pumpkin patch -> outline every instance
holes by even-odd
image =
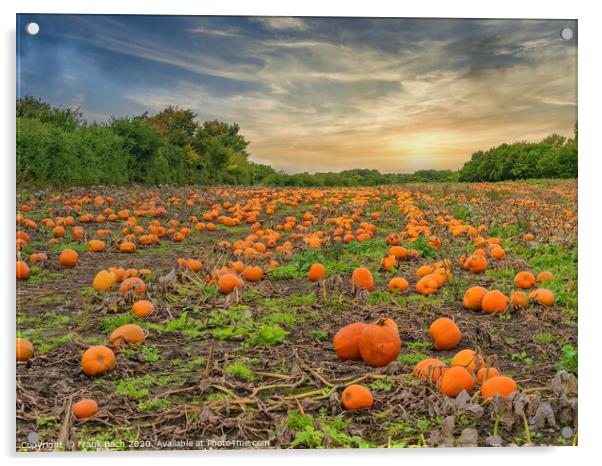
[[[561,342],[575,346],[574,332],[576,279],[557,257],[570,261],[577,218],[574,186],[567,181],[544,188],[521,183],[453,185],[387,186],[356,188],[195,187],[91,189],[27,199],[28,211],[18,210],[16,260],[18,302],[17,373],[25,375],[19,385],[29,394],[41,390],[29,378],[60,377],[73,390],[72,429],[104,433],[113,418],[128,428],[139,422],[141,439],[152,438],[152,430],[139,419],[160,420],[155,429],[163,433],[203,417],[203,428],[217,432],[210,419],[224,419],[219,428],[233,435],[237,417],[245,415],[250,428],[277,430],[311,417],[314,430],[339,415],[374,446],[388,444],[385,434],[412,443],[419,437],[398,429],[383,413],[402,413],[427,421],[431,404],[438,409],[465,401],[477,415],[472,421],[479,434],[490,435],[492,408],[497,395],[509,403],[517,395],[557,402],[543,389],[568,365]],[[63,419],[65,407],[54,384],[45,384],[52,397],[45,414],[24,395],[23,412]],[[534,239],[526,240],[511,212],[529,211]],[[521,420],[512,427],[503,427],[502,435],[511,442],[522,435]],[[18,421],[24,430],[38,428],[24,416]],[[547,427],[541,438],[560,435]],[[47,430],[59,436],[58,427]]]

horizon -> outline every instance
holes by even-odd
[[[485,150],[503,143],[538,141],[553,133],[571,137],[576,120],[576,38],[563,42],[558,32],[565,26],[577,31],[576,20],[513,20],[362,18],[143,16],[95,15],[48,15],[18,14],[17,98],[32,95],[56,106],[79,107],[85,120],[103,122],[111,118],[158,112],[169,105],[192,109],[200,121],[218,120],[238,123],[249,144],[250,160],[287,173],[320,173],[375,169],[382,173],[410,174],[420,170],[458,170],[477,150]],[[28,36],[23,26],[33,20],[41,26],[39,35]]]

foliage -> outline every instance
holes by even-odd
[[[578,375],[578,349],[569,344],[565,344],[562,349],[562,357],[560,361],[555,368],[558,370],[564,370],[573,374]]]
[[[471,155],[471,160],[465,163],[459,174],[459,181],[466,181],[470,182],[481,181],[493,182],[497,181],[536,178],[576,178],[578,174],[578,159],[577,128],[576,126],[574,138],[568,138],[554,134],[536,143],[519,142],[511,144],[504,144],[485,151],[479,151]]]
[[[418,182],[489,181],[532,178],[564,178],[577,176],[577,131],[573,139],[552,135],[537,143],[504,144],[486,151],[476,152],[460,171],[442,170],[419,170],[412,174],[382,173],[374,169],[352,169],[339,172],[328,172],[287,174],[249,160],[248,142],[240,132],[239,124],[216,121],[198,122],[192,110],[169,106],[155,115],[145,114],[112,119],[104,123],[87,123],[77,109],[59,108],[32,97],[17,99],[17,180],[20,185],[46,186],[53,185],[60,186],[139,183],[150,184],[195,184],[266,185],[288,187],[374,186]]]

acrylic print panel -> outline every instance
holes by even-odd
[[[577,441],[577,24],[576,20],[144,16],[18,14],[17,19],[17,210],[16,449],[21,452],[119,450],[354,448],[575,445]]]

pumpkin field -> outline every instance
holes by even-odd
[[[230,449],[577,445],[577,183],[575,179],[466,183],[417,183],[372,187],[301,188],[203,186],[100,186],[18,193],[16,220],[17,335],[16,348],[16,450],[25,451]]]

